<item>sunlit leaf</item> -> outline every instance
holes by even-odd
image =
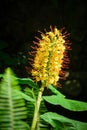
[[[56,113],[50,112],[48,112],[40,116],[41,118],[42,119],[48,123],[54,128],[56,129],[54,130],[87,130],[87,123],[85,123],[78,121],[67,118]]]
[[[57,95],[45,96],[43,96],[43,99],[48,102],[55,105],[60,105],[65,108],[73,111],[83,111],[87,110],[87,103],[85,102],[73,100],[65,98],[66,97],[62,94],[51,85],[50,84],[49,89],[55,94]]]
[[[73,111],[83,111],[87,110],[87,103],[79,101],[72,100],[64,98],[61,98],[57,95],[54,95],[50,96],[43,96],[43,99],[48,102],[55,105],[60,105],[65,108]]]

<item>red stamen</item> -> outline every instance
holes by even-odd
[[[52,26],[50,26],[50,29],[53,33],[53,29]]]
[[[33,62],[34,60],[35,59],[29,58],[28,59],[28,60]]]
[[[42,32],[40,31],[39,31],[38,32],[44,36],[46,35]]]
[[[35,46],[31,46],[32,49],[37,50],[37,47]]]
[[[62,76],[65,76],[65,71],[62,70],[58,73]]]
[[[45,27],[44,31],[47,32],[46,28]]]
[[[68,56],[66,52],[63,53],[65,58],[68,58]]]
[[[35,37],[39,42],[41,39],[35,36]]]
[[[37,45],[38,47],[38,42],[34,41],[33,40],[34,45]]]
[[[66,37],[71,35],[70,34],[70,33],[65,32],[63,35]]]
[[[62,66],[62,68],[64,68],[68,69],[69,67],[67,64],[63,63]]]
[[[68,57],[63,59],[65,60],[63,61],[70,62],[70,60]]]
[[[60,75],[60,79],[65,80],[66,80],[66,77],[61,77]]]
[[[67,50],[71,50],[71,47],[67,45],[65,45],[66,49]]]
[[[61,34],[65,29],[65,27],[64,27],[60,29]]]
[[[68,32],[66,30],[63,34],[64,36],[68,34]]]

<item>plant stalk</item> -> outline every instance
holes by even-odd
[[[35,106],[34,115],[31,127],[31,130],[36,130],[36,127],[38,119],[40,106],[42,98],[42,96],[44,89],[45,85],[42,84],[42,85],[39,91],[37,99]]]

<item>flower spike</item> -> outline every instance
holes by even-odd
[[[36,44],[38,44],[38,47],[34,48],[36,49],[35,54],[33,65],[32,72],[31,70],[32,75],[34,78],[36,82],[41,81],[41,82],[45,82],[46,87],[49,85],[47,84],[51,84],[55,86],[58,84],[59,84],[59,79],[65,79],[65,69],[68,68],[68,65],[70,61],[67,54],[67,51],[70,50],[69,41],[66,37],[69,35],[67,32],[64,32],[64,28],[60,30],[59,31],[56,27],[54,28],[53,29],[51,25],[50,28],[51,31],[45,33],[45,34],[41,32],[40,31],[41,35],[41,39],[40,39],[36,37],[36,38],[38,41],[39,42],[34,42],[34,46]],[[62,33],[63,32],[65,33]]]

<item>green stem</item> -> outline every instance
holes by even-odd
[[[35,129],[37,124],[39,112],[41,102],[42,98],[42,96],[44,89],[45,85],[42,84],[42,85],[39,91],[37,99],[35,106],[34,115],[32,123],[31,130],[37,130]]]

